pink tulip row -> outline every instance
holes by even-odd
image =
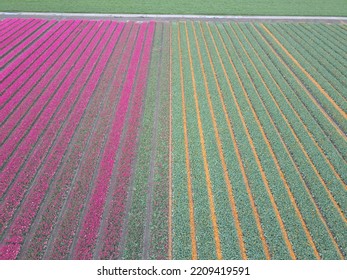
[[[79,69],[74,67],[73,62],[77,60],[81,53],[78,51],[79,45],[85,41],[88,42],[92,39],[94,32],[90,31],[92,23],[90,23],[79,36],[77,40],[72,44],[62,58],[63,59],[69,59],[62,69],[59,65],[55,65],[47,78],[51,79],[55,72],[58,74],[45,89],[43,97],[33,106],[24,119],[20,126],[19,125],[0,149],[0,158],[4,163],[12,153],[12,156],[0,175],[0,193],[1,197],[9,186],[11,182],[30,152],[54,114],[54,112],[66,95],[68,89],[71,84],[78,73]],[[69,77],[70,83],[67,82],[63,83],[62,82],[68,75]],[[46,105],[46,99],[50,97],[48,105]],[[19,141],[26,134],[25,140],[24,138],[20,144]],[[32,95],[38,95],[34,92],[31,92]],[[33,79],[30,83],[36,83]],[[41,90],[38,86],[37,91]]]
[[[6,40],[5,45],[1,48],[0,53],[0,58],[2,58],[6,55],[11,51],[19,47],[19,48],[25,45],[26,41],[36,37],[37,39],[37,34],[40,30],[47,22],[46,20],[36,20],[32,22],[34,23],[30,23],[29,27],[24,30],[12,35],[11,38]],[[11,40],[13,36],[13,40],[11,42]]]
[[[0,21],[0,31],[4,31],[4,30],[9,28],[10,26],[14,26],[16,24],[21,20],[24,20],[20,18],[6,18],[1,20]]]
[[[14,58],[21,54],[24,48],[34,43],[50,29],[52,24],[54,24],[55,23],[49,21],[49,22],[40,27],[36,32],[24,40],[21,44],[14,48],[9,51],[5,56],[0,59],[0,69],[5,67],[9,65],[13,62]]]
[[[119,58],[124,43],[122,38],[121,38],[110,59],[102,77],[100,79],[91,103],[88,107],[86,114],[81,121],[75,137],[69,147],[65,163],[57,176],[51,184],[55,187],[50,194],[45,200],[44,205],[45,205],[36,228],[31,228],[36,232],[29,238],[30,242],[25,258],[34,259],[40,259],[45,249],[45,245],[52,234],[53,226],[56,222],[60,212],[64,203],[64,197],[69,191],[73,182],[74,175],[82,156],[88,142],[88,135],[90,133],[90,127],[98,117],[99,111],[103,112],[99,105],[103,99],[105,103],[108,103],[105,92],[107,91],[108,82],[112,79],[113,69],[114,65],[118,63]],[[120,23],[117,28],[110,42],[111,47],[115,46],[124,27],[125,23]],[[69,205],[67,209],[74,206]],[[124,40],[127,37],[123,36]]]
[[[6,39],[10,38],[11,35],[19,30],[19,29],[24,28],[25,28],[25,25],[29,23],[33,19],[26,20],[28,19],[6,19],[0,22],[3,24],[1,25],[0,36],[0,42],[5,42]],[[2,44],[2,49],[4,45],[5,44]]]
[[[71,52],[66,51],[70,44],[75,38],[77,34],[73,32],[80,23],[80,22],[76,21],[67,29],[65,33],[59,35],[59,39],[52,46],[52,51],[47,52],[47,54],[43,55],[41,59],[38,60],[31,66],[36,70],[32,76],[25,81],[27,81],[13,96],[7,104],[1,109],[0,120],[1,124],[0,131],[0,143],[2,143],[12,132],[14,128],[19,126],[22,119],[28,111],[28,110],[34,106],[36,100],[42,104],[41,99],[43,98],[42,94],[54,75],[59,72],[60,68],[67,59]],[[26,124],[25,127],[30,127],[30,124]],[[51,96],[51,92],[45,95]]]
[[[155,26],[154,22],[150,22],[143,51],[142,60],[138,70],[136,87],[134,89],[134,96],[132,100],[128,129],[125,137],[124,146],[122,147],[121,156],[117,173],[117,186],[112,196],[112,203],[107,221],[106,226],[103,230],[104,234],[102,241],[103,243],[103,248],[99,258],[106,259],[110,259],[119,258],[119,254],[115,249],[115,244],[119,244],[121,234],[123,213],[124,215],[128,186],[129,186],[132,173],[132,166],[133,162],[136,157],[137,136],[139,127],[141,122],[143,99],[145,91],[149,65],[150,62],[151,50]]]
[[[15,27],[21,19],[17,18],[11,19],[13,18],[5,18],[7,19],[0,20],[0,28],[1,36],[0,38],[8,32],[11,31],[11,27]]]
[[[87,49],[81,49],[77,52],[75,52],[67,64],[71,67],[75,66],[67,78],[65,71],[61,71],[57,77],[56,87],[60,83],[62,83],[57,92],[55,97],[40,118],[31,129],[26,139],[16,153],[5,170],[1,174],[0,180],[1,188],[4,181],[6,181],[17,173],[21,163],[29,153],[32,146],[34,146],[42,131],[55,111],[59,107],[58,111],[55,115],[54,121],[51,122],[49,127],[45,129],[44,133],[40,140],[36,145],[37,147],[29,157],[26,163],[15,180],[4,199],[0,209],[0,222],[3,226],[0,230],[1,234],[15,211],[27,190],[28,186],[34,177],[41,162],[49,151],[50,144],[55,139],[54,135],[58,133],[60,125],[62,125],[77,97],[77,89],[84,84],[81,80],[82,74],[76,81],[76,78],[91,54],[96,44],[94,39]],[[78,50],[78,43],[87,45],[99,29],[95,24],[93,30],[86,29],[86,36],[82,42],[76,42],[75,46]],[[66,96],[64,100],[65,104],[59,106],[61,99]],[[83,54],[78,61],[81,51]],[[84,76],[89,75],[85,71]],[[3,186],[7,188],[10,184]],[[77,82],[81,83],[76,87]],[[71,92],[68,88],[72,87]],[[73,82],[76,82],[74,87]],[[76,65],[73,64],[77,61]]]
[[[0,51],[2,50],[12,42],[20,35],[25,32],[25,30],[29,28],[38,23],[38,21],[34,19],[31,19],[27,20],[21,19],[19,23],[8,31],[7,34],[3,34],[3,32],[1,36],[0,47]]]
[[[88,209],[83,221],[81,230],[79,234],[77,243],[73,257],[75,259],[91,259],[93,256],[93,252],[104,207],[106,196],[110,182],[116,153],[120,142],[121,133],[124,126],[127,111],[129,106],[129,102],[133,87],[138,67],[138,64],[142,49],[147,27],[147,23],[143,23],[140,28],[136,45],[134,49],[124,85],[122,91],[120,99],[109,137],[107,141],[94,184],[95,187],[88,205]]]
[[[28,78],[35,70],[33,63],[35,63],[47,50],[50,46],[56,39],[61,34],[62,30],[59,31],[64,24],[63,22],[58,22],[60,23],[54,25],[54,21],[47,23],[53,27],[48,30],[45,35],[41,37],[34,43],[24,51],[9,65],[0,73],[0,78],[3,82],[0,86],[0,101],[1,107],[9,101],[11,97],[26,81],[24,78]],[[41,59],[41,63],[45,62]]]
[[[69,142],[75,130],[94,91],[101,74],[112,52],[112,48],[107,48],[107,42],[115,29],[116,23],[111,23],[105,22],[95,38],[94,37],[93,42],[97,42],[89,61],[84,65],[79,65],[80,70],[84,66],[83,71],[74,85],[73,93],[82,91],[81,96],[77,101],[74,106],[70,106],[74,103],[69,101],[69,109],[73,109],[71,114],[67,121],[63,130],[57,138],[56,143],[50,152],[43,168],[36,177],[34,184],[20,212],[12,224],[0,250],[0,255],[8,259],[16,258],[20,250],[25,235],[30,228],[32,221],[36,214],[48,188],[50,181],[63,157]]]
[[[124,65],[126,65],[130,54],[131,45],[136,35],[136,27],[134,27],[129,37],[127,45],[125,47],[123,56],[121,60],[115,76],[115,80],[111,88],[110,99],[106,101],[100,115],[95,131],[91,137],[90,142],[87,147],[88,152],[82,162],[75,180],[74,187],[70,195],[69,200],[65,208],[66,210],[62,217],[61,226],[58,223],[59,231],[53,245],[52,254],[48,257],[55,259],[67,258],[78,226],[78,222],[82,214],[82,211],[85,204],[89,185],[92,180],[94,171],[97,167],[97,162],[100,155],[102,144],[112,118],[111,114],[114,106],[116,106],[118,97],[117,90],[114,86],[117,82],[121,83],[122,77],[125,72]],[[125,45],[125,40],[128,34],[130,24],[127,24],[121,39],[123,46]]]
[[[119,94],[116,94],[122,82],[124,74],[126,71],[126,66],[130,57],[131,51],[131,47],[134,42],[139,25],[135,24],[129,36],[128,43],[125,45],[125,41],[129,31],[130,24],[128,24],[121,39],[120,46],[125,46],[124,52],[115,75],[115,79],[112,84],[110,96],[103,107],[97,124],[95,125],[96,129],[91,137],[90,142],[87,147],[88,152],[82,162],[75,180],[74,187],[71,193],[65,209],[67,209],[62,218],[61,227],[58,223],[57,227],[60,226],[59,231],[53,245],[52,254],[48,257],[55,259],[67,258],[78,226],[78,222],[82,214],[84,204],[85,206],[88,190],[88,186],[91,184],[94,172],[97,168],[97,163],[102,149],[104,136],[108,134],[108,128],[112,119],[113,109],[117,101]]]

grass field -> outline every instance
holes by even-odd
[[[167,0],[126,0],[78,0],[74,1],[64,0],[56,1],[58,0],[2,0],[0,3],[0,11],[39,12],[62,12],[95,13],[125,13],[134,14],[138,13],[151,14],[205,14],[228,15],[273,15],[338,16],[347,16],[347,2],[344,0],[334,0],[330,1],[320,0],[254,0],[218,0],[212,1],[192,0],[188,1],[184,0],[177,0],[173,1]]]
[[[347,63],[346,56],[347,28],[345,24],[176,22],[131,22],[72,20],[4,19],[0,21],[0,227],[0,259],[347,259]]]

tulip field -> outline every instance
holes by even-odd
[[[255,23],[187,21],[132,21],[13,18],[0,19],[0,259],[347,259],[347,25],[343,23]]]

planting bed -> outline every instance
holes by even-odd
[[[340,24],[173,22],[131,22],[72,20],[2,19],[0,26],[0,259],[345,259],[347,255],[347,95],[346,25]]]

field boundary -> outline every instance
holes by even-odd
[[[53,19],[64,19],[69,18],[74,19],[78,18],[93,19],[103,19],[126,20],[145,21],[149,20],[164,21],[189,20],[214,21],[228,21],[251,22],[257,22],[261,21],[264,22],[268,21],[273,22],[314,22],[337,23],[342,23],[347,24],[347,17],[310,16],[252,16],[232,15],[228,16],[218,15],[181,15],[159,14],[112,14],[90,13],[55,13],[33,12],[0,12],[0,19],[17,17],[24,18],[31,17]]]

